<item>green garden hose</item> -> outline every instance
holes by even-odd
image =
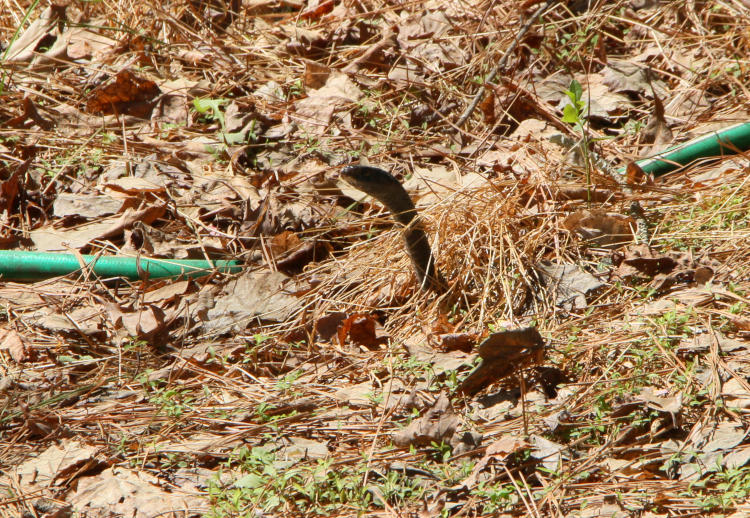
[[[706,134],[668,149],[651,157],[636,162],[645,173],[659,176],[688,165],[701,158],[719,158],[723,156],[732,155],[750,149],[750,123],[740,123],[724,129]]]
[[[130,280],[137,280],[141,278],[159,278],[185,276],[190,277],[198,277],[216,271],[227,273],[237,273],[242,269],[238,261],[219,260],[210,262],[202,260],[156,259],[133,257],[83,255],[80,256],[88,268],[92,269],[93,273],[104,278],[115,277],[124,277]],[[33,281],[69,274],[81,270],[78,256],[71,254],[40,252],[0,250],[0,280]]]

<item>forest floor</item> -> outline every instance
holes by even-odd
[[[203,0],[46,3],[0,0],[0,241],[6,250],[69,253],[83,266],[85,254],[137,258],[135,278],[83,268],[63,277],[29,279],[0,259],[0,517],[372,516],[405,517],[515,516],[592,517],[747,516],[750,511],[750,164],[745,154],[701,160],[655,178],[634,163],[673,145],[750,120],[750,4],[744,0],[572,2],[492,0],[384,2],[377,0]],[[402,231],[383,207],[339,178],[343,165],[365,163],[389,170],[415,199],[447,290],[420,290],[402,242]],[[145,271],[146,258],[238,260],[237,271],[165,280]]]

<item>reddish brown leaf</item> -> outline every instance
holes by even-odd
[[[12,213],[13,204],[19,191],[19,174],[12,174],[8,179],[0,183],[0,211],[4,211],[10,213]]]
[[[123,70],[116,75],[114,82],[98,88],[91,92],[87,101],[87,109],[88,113],[111,114],[115,113],[122,114],[127,114],[144,117],[149,113],[152,107],[152,101],[161,93],[155,82],[138,77],[128,70]]]
[[[269,246],[271,252],[274,256],[278,256],[290,250],[297,248],[301,242],[298,236],[293,232],[288,230],[274,236],[271,240]]]
[[[305,87],[312,89],[317,89],[323,87],[326,83],[331,73],[331,68],[328,67],[311,60],[305,60],[305,70],[303,80]]]
[[[378,332],[379,325],[375,319],[370,315],[362,314],[354,314],[345,320],[338,329],[339,342],[343,345],[346,341],[347,337],[354,343],[369,348],[375,348],[387,341],[387,337]]]
[[[320,1],[316,0],[312,0],[308,6],[299,16],[303,19],[309,19],[307,20],[317,19],[333,10],[334,4],[333,0],[324,0]]]
[[[626,180],[627,184],[632,185],[639,184],[647,177],[642,169],[637,163],[633,162],[628,162],[626,169]]]
[[[481,102],[479,106],[484,116],[485,122],[489,125],[494,125],[497,119],[495,111],[495,95],[491,90]]]

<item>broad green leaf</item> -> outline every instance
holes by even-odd
[[[197,98],[193,100],[193,105],[195,110],[199,113],[203,114],[209,111],[212,111],[214,115],[221,112],[220,111],[221,106],[227,102],[227,100],[219,98],[220,99],[205,98],[201,99]]]
[[[562,121],[565,122],[575,124],[579,123],[580,121],[578,110],[571,104],[566,104],[563,110],[563,114]]]

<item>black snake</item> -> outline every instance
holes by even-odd
[[[447,285],[436,268],[429,241],[417,213],[416,207],[401,183],[385,170],[376,167],[361,165],[352,165],[344,168],[341,172],[341,177],[348,183],[357,189],[375,198],[388,209],[396,221],[404,226],[403,234],[406,250],[411,260],[420,285],[424,289],[429,289],[439,292],[445,291]]]

